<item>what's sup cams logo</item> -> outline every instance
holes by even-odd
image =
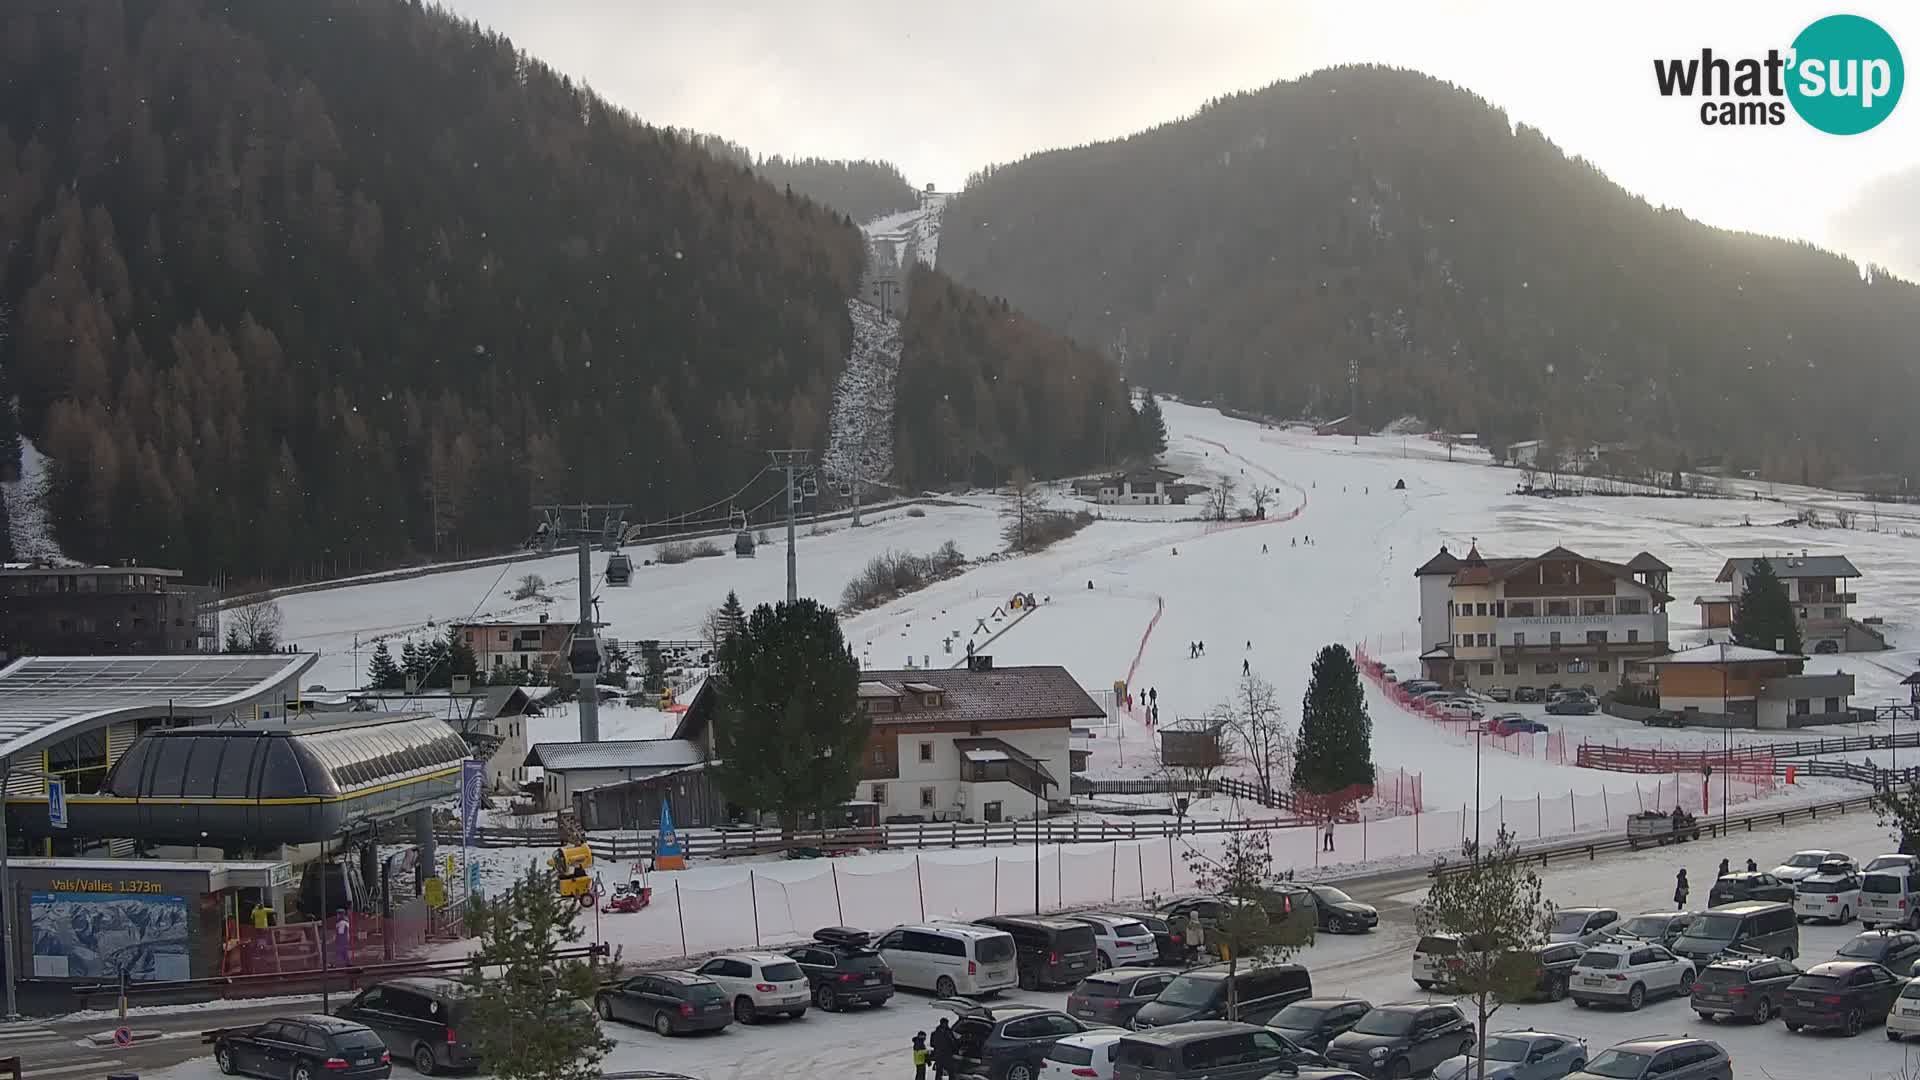
[[[1724,57],[1705,47],[1699,56],[1654,60],[1656,86],[1663,97],[1699,98],[1698,119],[1705,126],[1777,126],[1787,123],[1788,110],[1819,131],[1839,135],[1861,134],[1881,124],[1897,105],[1905,82],[1901,53],[1890,35],[1871,19],[1843,13],[1823,18],[1804,28],[1787,50],[1769,49],[1764,57]]]

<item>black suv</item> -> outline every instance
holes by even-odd
[[[308,1014],[280,1018],[243,1028],[221,1030],[212,1034],[216,1065],[224,1075],[247,1074],[279,1080],[385,1080],[391,1075],[391,1058],[383,1041],[374,1031],[355,1021],[319,1014]]]
[[[842,927],[830,927],[816,932],[812,943],[786,950],[786,954],[798,964],[808,980],[815,1005],[824,1010],[832,1011],[860,1003],[882,1006],[894,995],[893,973],[879,953],[868,946],[871,936],[868,932]]]
[[[1168,984],[1153,1001],[1138,1009],[1130,1026],[1138,1030],[1205,1019],[1227,1019],[1229,965],[1217,964],[1185,971]],[[1312,982],[1308,970],[1296,963],[1259,967],[1239,966],[1232,975],[1241,1022],[1263,1025],[1290,1003],[1312,997]]]
[[[1551,943],[1533,949],[1537,974],[1534,986],[1534,999],[1559,1002],[1568,996],[1572,970],[1588,947],[1576,941]]]
[[[1411,1002],[1375,1007],[1350,1030],[1336,1037],[1326,1049],[1327,1060],[1368,1076],[1399,1077],[1430,1072],[1441,1060],[1470,1054],[1475,1042],[1475,1026],[1456,1005],[1424,1002]]]
[[[1792,962],[1770,957],[1729,957],[1711,963],[1698,973],[1692,992],[1690,1006],[1704,1019],[1742,1019],[1763,1025],[1773,1016],[1786,996],[1786,990],[1801,973]]]
[[[477,1065],[470,1040],[470,1013],[465,985],[452,979],[423,977],[389,979],[368,988],[335,1012],[337,1016],[363,1024],[379,1035],[387,1047],[396,1051],[420,1073],[428,1076],[445,1069],[468,1069]]]
[[[1076,1018],[1090,1023],[1127,1026],[1140,1008],[1152,1001],[1179,973],[1174,971],[1152,968],[1123,967],[1102,971],[1082,981],[1067,998],[1066,1011]]]
[[[1869,961],[1882,965],[1898,976],[1905,978],[1915,975],[1916,961],[1920,961],[1920,934],[1910,931],[1895,929],[1866,930],[1841,946],[1836,954],[1836,959]]]
[[[1749,900],[1793,903],[1795,891],[1794,884],[1780,879],[1768,873],[1741,871],[1717,878],[1709,893],[1709,906],[1716,907],[1735,902]]]
[[[1327,997],[1306,999],[1289,1004],[1267,1022],[1266,1026],[1280,1033],[1297,1046],[1322,1054],[1332,1039],[1352,1028],[1371,1009],[1370,1002],[1356,998]]]
[[[1059,1010],[1027,1004],[984,1005],[962,997],[932,1001],[932,1007],[956,1014],[952,1027],[958,1043],[955,1063],[958,1075],[979,1075],[995,1080],[1032,1080],[1037,1077],[1050,1050],[1062,1038],[1091,1030],[1095,1025],[1084,1023]]]

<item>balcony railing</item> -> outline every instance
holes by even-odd
[[[1810,605],[1851,605],[1858,602],[1857,593],[1847,592],[1835,592],[1833,593],[1821,593],[1803,594],[1794,602]]]

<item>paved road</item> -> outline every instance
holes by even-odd
[[[129,1027],[160,1032],[160,1037],[125,1049],[93,1046],[86,1037],[112,1030],[116,1025],[114,1019],[56,1019],[0,1024],[0,1056],[19,1055],[25,1080],[98,1080],[112,1074],[151,1072],[210,1052],[198,1035],[209,1028],[254,1023],[279,1015],[320,1009],[317,996],[310,1004],[279,999],[271,1003],[223,1009],[198,1008],[182,1012],[132,1017]],[[209,1062],[208,1075],[216,1075]],[[336,994],[335,1005],[344,998]]]

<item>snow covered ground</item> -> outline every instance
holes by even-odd
[[[835,389],[830,418],[829,444],[824,461],[836,481],[862,479],[861,497],[869,502],[886,490],[867,487],[868,483],[884,483],[891,478],[893,466],[893,422],[896,381],[900,360],[900,322],[871,304],[853,298],[847,305],[854,329],[853,345]]]
[[[0,482],[0,497],[5,500],[12,551],[19,560],[45,559],[58,563],[68,562],[53,533],[48,504],[51,480],[48,459],[27,438],[20,436],[20,475],[19,480]]]

